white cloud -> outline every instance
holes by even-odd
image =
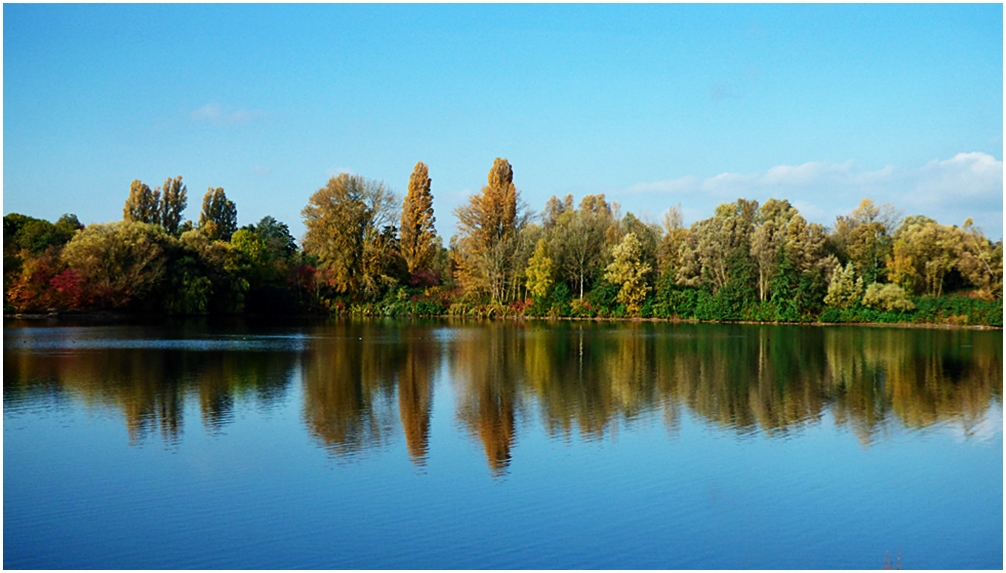
[[[1003,162],[983,153],[960,153],[950,159],[943,161],[935,160],[928,163],[919,171],[914,195],[920,203],[934,202],[938,203],[947,197],[990,197],[997,196],[1001,198],[1003,190]]]
[[[743,196],[744,190],[757,183],[758,174],[751,174],[747,175],[734,173],[723,173],[703,180],[698,188],[712,195],[722,197],[735,195],[739,196]]]
[[[209,103],[191,112],[189,116],[190,121],[220,125],[235,125],[248,123],[256,119],[262,115],[262,110],[252,110],[234,109],[227,107],[221,106],[215,103]]]

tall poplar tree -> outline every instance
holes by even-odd
[[[203,234],[212,239],[216,240],[229,241],[231,236],[237,229],[237,212],[236,205],[231,201],[227,199],[223,188],[210,188],[204,196],[198,225]]]
[[[513,169],[505,158],[496,158],[488,176],[488,185],[482,188],[481,193],[470,196],[468,205],[462,205],[455,210],[459,227],[459,236],[455,253],[458,270],[462,283],[469,292],[487,292],[495,302],[503,302],[514,289],[507,288],[517,285],[514,270],[517,262],[513,260],[518,244],[518,233],[527,222],[527,216],[513,181]]]
[[[135,180],[131,183],[129,195],[125,203],[123,211],[123,221],[147,223],[156,225],[160,224],[160,190],[152,191],[149,186],[139,180]]]
[[[403,203],[400,234],[400,249],[409,273],[414,276],[417,271],[429,268],[440,244],[434,226],[435,220],[432,202],[431,179],[428,175],[428,165],[419,161],[415,166],[409,182],[408,191]]]
[[[187,206],[187,187],[183,185],[181,176],[165,179],[161,195],[161,201],[158,209],[160,224],[169,234],[178,235],[179,227],[182,221],[182,214]]]

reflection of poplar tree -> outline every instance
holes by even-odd
[[[425,338],[409,338],[406,358],[402,362],[398,380],[399,411],[409,454],[414,464],[421,466],[425,464],[428,451],[429,429],[432,399],[432,385],[431,372],[435,358],[433,349]]]
[[[473,332],[480,336],[461,336],[456,340],[453,378],[464,382],[459,395],[461,402],[458,411],[459,418],[483,444],[491,471],[495,476],[504,475],[510,462],[510,451],[514,438],[515,387],[520,377],[520,361],[516,351],[517,343],[515,329],[490,326]]]

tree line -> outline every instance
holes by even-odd
[[[82,226],[73,214],[52,223],[16,213],[4,216],[4,284],[6,312],[114,310],[177,314],[314,312],[368,315],[431,315],[563,317],[621,317],[778,322],[941,322],[1002,325],[1003,240],[992,242],[970,220],[949,227],[922,215],[901,217],[893,207],[866,199],[828,228],[807,221],[788,200],[770,199],[763,204],[743,199],[718,206],[712,217],[684,226],[680,205],[669,208],[660,225],[626,213],[602,194],[549,199],[539,214],[522,201],[509,161],[497,157],[489,171],[486,185],[454,211],[458,229],[445,246],[436,229],[429,166],[417,162],[402,200],[383,182],[343,173],[312,194],[302,212],[306,232],[299,247],[286,225],[271,217],[237,228],[237,208],[220,187],[207,190],[197,222],[182,221],[188,190],[179,176],[152,190],[139,180],[132,182],[120,222]]]

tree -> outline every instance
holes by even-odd
[[[250,289],[249,277],[250,271],[238,246],[221,240],[213,240],[198,230],[188,230],[179,237],[178,243],[182,250],[181,259],[191,257],[195,265],[189,266],[183,264],[181,269],[171,269],[172,278],[177,279],[177,272],[190,273],[190,282],[185,287],[194,291],[193,298],[205,297],[204,303],[206,312],[219,313],[236,313],[245,310],[246,296]],[[208,284],[197,277],[204,277],[209,280]]]
[[[328,283],[337,293],[352,294],[394,281],[383,272],[389,263],[387,256],[393,245],[396,196],[381,183],[355,175],[342,174],[329,180],[327,184],[311,196],[308,205],[301,211],[305,221],[304,253],[318,258],[320,268],[329,276]]]
[[[961,229],[962,243],[959,260],[957,266],[963,276],[978,289],[978,293],[986,300],[1002,299],[1003,294],[1003,244],[1001,240],[994,244],[985,237],[981,230],[974,226],[972,220],[968,218]]]
[[[150,187],[138,180],[134,180],[131,184],[129,193],[123,209],[123,221],[146,223],[157,225],[161,224],[160,217],[160,190],[151,191]]]
[[[915,306],[911,301],[907,299],[905,292],[900,286],[893,284],[888,284],[882,285],[878,283],[872,283],[865,290],[862,297],[862,304],[867,307],[884,311],[899,311],[901,312],[913,310]]]
[[[546,203],[545,209],[542,215],[545,229],[549,229],[554,226],[563,214],[574,210],[573,203],[573,195],[567,194],[562,201],[553,195]]]
[[[631,233],[635,234],[640,244],[640,261],[650,266],[651,269],[658,269],[658,254],[661,237],[661,231],[659,226],[655,224],[645,222],[639,219],[629,211],[621,221],[619,228],[622,233]]]
[[[455,211],[459,228],[455,252],[458,275],[466,291],[473,293],[486,293],[497,303],[504,302],[517,284],[514,270],[517,265],[514,257],[518,246],[518,232],[527,223],[528,217],[513,181],[513,171],[507,159],[497,158],[488,176],[488,185],[482,188],[481,193],[470,196],[468,204],[458,207]]]
[[[537,241],[534,253],[528,262],[525,272],[527,278],[526,287],[529,293],[535,298],[540,299],[545,297],[552,285],[552,260],[549,256],[548,242],[543,238]]]
[[[52,247],[61,247],[71,240],[73,236],[83,228],[76,216],[72,214],[65,214],[54,224],[44,220],[13,213],[4,216],[5,228],[5,251],[12,248],[25,250],[31,254],[37,255]]]
[[[942,294],[944,280],[959,258],[963,240],[960,230],[939,225],[935,220],[921,215],[905,217],[902,224],[894,234],[892,252],[887,258],[886,266],[888,279],[908,291],[938,297]]]
[[[61,256],[63,261],[80,279],[86,299],[99,308],[121,308],[143,302],[146,296],[155,291],[164,275],[166,258],[164,252],[169,239],[160,227],[151,224],[129,221],[90,225],[75,236],[64,248]]]
[[[199,230],[211,240],[229,241],[232,235],[237,229],[237,212],[236,205],[231,201],[227,199],[223,188],[215,188],[210,187],[204,196],[198,226]]]
[[[769,286],[776,272],[777,264],[779,260],[778,253],[780,249],[786,242],[789,222],[798,212],[785,200],[770,199],[759,209],[756,219],[756,226],[752,235],[751,253],[757,262],[758,274],[759,300],[764,301],[769,298]]]
[[[663,228],[663,233],[658,251],[658,268],[661,275],[667,273],[673,278],[675,272],[681,265],[681,246],[686,242],[689,230],[683,226],[683,219],[681,205],[670,207],[664,215]]]
[[[612,210],[603,195],[587,195],[581,202],[578,210],[572,209],[572,197],[568,196],[561,209],[556,208],[557,215],[551,227],[546,222],[546,228],[550,231],[553,255],[564,279],[571,285],[579,288],[579,298],[583,298],[586,285],[592,282],[602,268],[604,260],[608,253],[605,244],[605,233],[614,220]]]
[[[869,283],[876,282],[885,271],[887,258],[891,256],[892,244],[891,236],[898,217],[893,206],[887,204],[877,207],[872,200],[867,198],[862,200],[858,207],[849,215],[837,219],[832,239],[840,257],[853,263],[859,276]]]
[[[290,233],[288,225],[277,220],[271,216],[265,216],[256,224],[245,225],[244,229],[254,234],[264,242],[270,255],[274,260],[289,259],[297,250],[296,241]]]
[[[181,175],[173,179],[169,178],[165,180],[161,196],[159,208],[159,222],[168,234],[175,236],[179,235],[179,229],[182,222],[182,214],[187,206],[187,188],[183,185]]]
[[[848,308],[856,304],[861,299],[863,292],[862,278],[857,280],[855,276],[855,268],[851,262],[846,265],[844,270],[839,266],[835,269],[824,300],[825,304],[839,308]]]
[[[412,277],[420,270],[428,269],[440,246],[440,242],[434,227],[435,220],[431,192],[431,179],[428,175],[428,166],[419,161],[415,166],[409,182],[408,191],[403,203],[400,236],[400,249],[409,273]]]
[[[612,253],[614,260],[606,267],[605,279],[621,287],[615,300],[625,305],[629,313],[637,314],[650,289],[645,278],[652,268],[649,264],[641,261],[642,246],[634,232],[627,233],[621,243],[614,248]]]
[[[732,286],[746,290],[754,286],[758,276],[750,277],[746,275],[757,272],[751,259],[751,238],[758,206],[758,202],[739,199],[735,202],[718,206],[713,217],[693,224],[680,252],[681,267],[676,274],[677,283],[689,286],[705,286],[714,296],[733,279]]]

